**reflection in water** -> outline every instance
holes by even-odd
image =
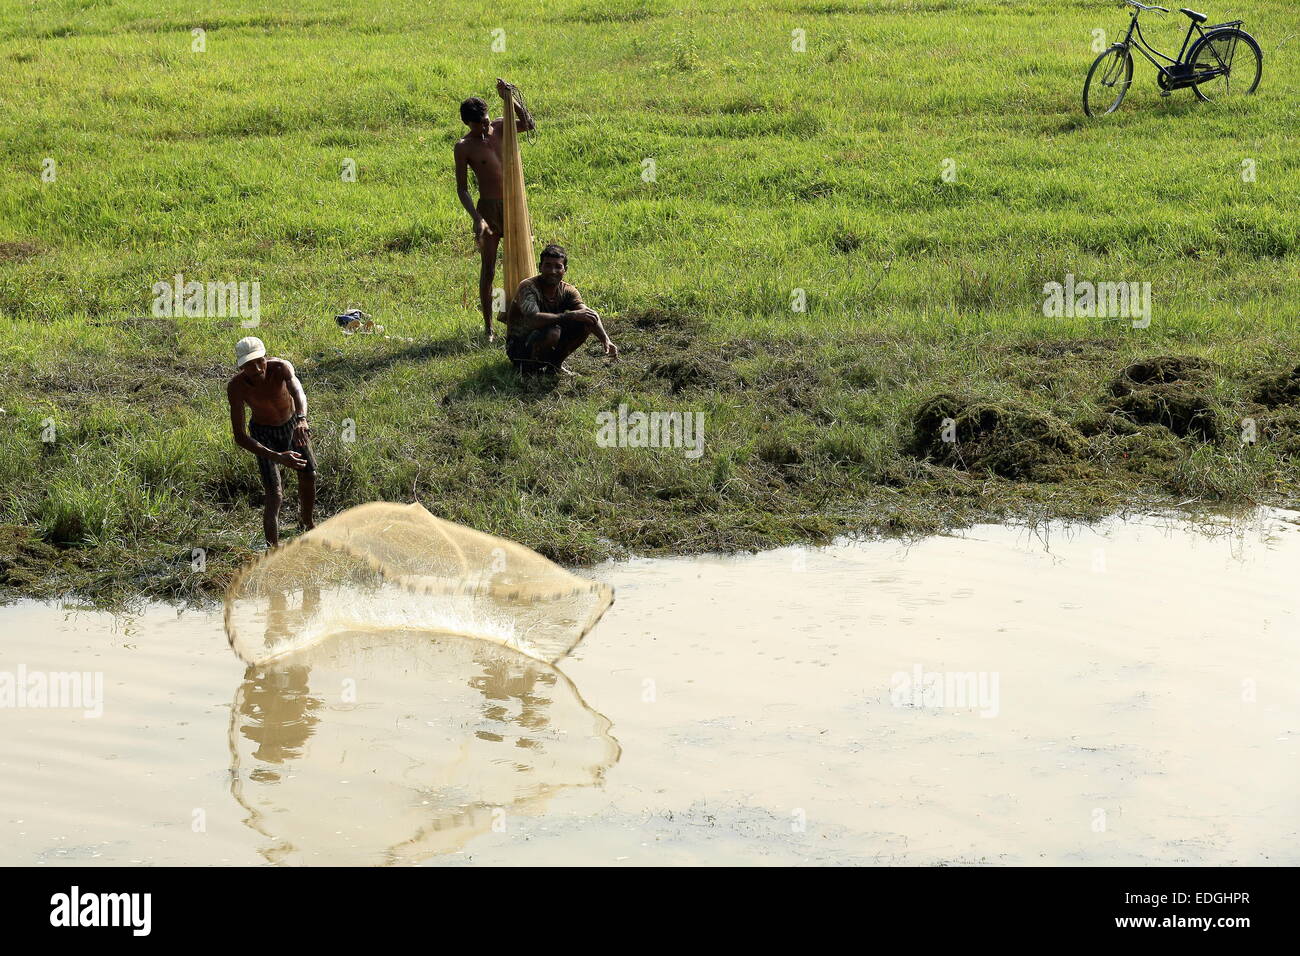
[[[274,766],[302,755],[303,747],[320,718],[316,714],[324,702],[309,694],[308,679],[310,667],[288,666],[280,668],[260,668],[249,666],[245,673],[239,712],[249,719],[241,724],[240,733],[258,746],[252,755],[262,763]],[[278,772],[268,767],[261,769],[262,779],[279,780]]]
[[[308,693],[309,666],[287,666],[276,668],[261,668],[250,666],[245,671],[241,712],[250,719],[239,728],[244,736],[258,745],[254,755],[262,764],[277,765],[301,755],[303,747],[319,720],[316,714],[324,702]],[[287,594],[280,592],[270,595],[265,634],[268,646],[292,634],[319,607],[319,588],[308,588],[303,591],[301,607],[290,608]],[[276,781],[280,774],[272,765],[256,770],[260,781]]]
[[[412,862],[463,848],[474,835],[517,828],[514,815],[536,813],[559,788],[597,785],[620,755],[607,719],[589,708],[570,680],[554,667],[492,643],[419,631],[383,630],[340,634],[281,663],[248,668],[233,702],[229,736],[232,796],[249,812],[245,823],[268,839],[261,853],[270,863],[357,864]]]

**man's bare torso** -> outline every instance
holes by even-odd
[[[290,377],[289,367],[282,359],[268,359],[266,377],[259,383],[252,381],[242,373],[235,376],[228,385],[228,395],[233,402],[241,401],[249,407],[253,424],[277,426],[287,422],[294,412],[294,402],[288,388]]]
[[[491,133],[486,141],[481,137],[472,135],[464,137],[456,143],[455,151],[458,156],[463,156],[475,176],[479,191],[480,199],[501,199],[503,194],[502,177],[502,153],[503,141],[501,120],[494,120],[491,125]]]

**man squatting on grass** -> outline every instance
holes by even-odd
[[[256,455],[264,491],[264,531],[269,546],[278,545],[278,513],[283,498],[278,465],[284,465],[297,471],[300,502],[300,521],[303,532],[313,528],[316,464],[310,443],[305,393],[292,365],[286,360],[275,358],[267,359],[265,346],[259,338],[249,336],[236,344],[237,373],[227,386],[233,437],[236,444]],[[244,405],[251,410],[251,419],[246,433]]]
[[[504,118],[491,121],[487,104],[481,99],[474,97],[465,100],[460,107],[461,120],[469,127],[469,133],[455,144],[454,150],[457,191],[459,199],[473,221],[474,236],[481,255],[480,282],[480,298],[487,339],[493,341],[493,319],[492,296],[499,242],[503,233],[502,129]],[[533,120],[516,101],[517,130],[521,132],[536,129]],[[476,207],[468,190],[466,167],[473,169],[480,196]],[[504,97],[509,89],[505,81],[498,78],[496,91]]]
[[[548,371],[574,374],[562,364],[591,334],[595,334],[604,347],[605,355],[617,360],[618,349],[605,330],[598,313],[586,306],[576,288],[563,280],[567,267],[567,254],[560,245],[550,244],[544,248],[539,258],[539,274],[521,281],[506,315],[508,331],[506,350],[508,356],[520,372]]]

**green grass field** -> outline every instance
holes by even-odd
[[[152,319],[152,285],[177,273],[202,281],[258,281],[267,347],[296,364],[309,396],[321,473],[320,518],[368,499],[421,500],[436,514],[517,540],[566,563],[637,553],[753,548],[854,532],[923,533],[986,517],[1094,516],[1126,508],[1294,499],[1300,431],[1293,379],[1259,383],[1296,366],[1300,161],[1295,151],[1300,12],[1290,0],[1244,0],[1203,8],[1213,21],[1242,18],[1265,52],[1260,92],[1230,106],[1198,103],[1189,89],[1162,99],[1144,59],[1119,114],[1087,121],[1079,103],[1097,29],[1118,40],[1128,20],[1118,5],[1088,0],[884,0],[728,3],[559,0],[546,5],[300,0],[296,3],[85,0],[0,7],[0,353],[0,586],[22,595],[82,594],[95,600],[216,594],[260,538],[260,488],[253,459],[231,443],[223,391],[241,328],[228,318]],[[471,224],[455,198],[451,158],[464,96],[494,97],[496,75],[521,87],[540,127],[523,151],[537,245],[559,240],[571,250],[569,278],[603,314],[625,360],[575,355],[580,378],[553,387],[520,385],[498,348],[481,344]],[[705,453],[597,446],[596,414],[623,404],[634,410],[704,412]],[[1151,283],[1151,322],[1043,316],[1043,285],[1066,278]],[[1167,355],[1197,358],[1164,380],[1115,382],[1131,362]],[[342,336],[332,316],[352,305],[369,311],[391,337]],[[1176,52],[1187,20],[1143,15],[1149,39]],[[937,408],[957,421],[956,455],[928,444]],[[1259,440],[1242,444],[1243,418]]]

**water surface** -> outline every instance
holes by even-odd
[[[616,588],[616,603],[571,657],[552,668],[493,645],[414,632],[353,632],[279,666],[245,667],[228,650],[219,615],[154,606],[128,618],[29,603],[0,609],[0,670],[102,672],[103,716],[87,717],[83,708],[0,708],[0,864],[676,864],[691,863],[1300,864],[1300,648],[1297,643],[1298,516],[1273,510],[1233,523],[1148,518],[1084,528],[1058,524],[1033,532],[992,525],[916,543],[876,542],[738,556],[621,562],[589,572]]]

